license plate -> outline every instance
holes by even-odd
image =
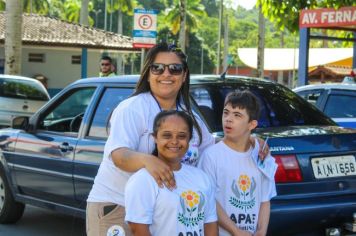
[[[312,166],[315,178],[318,179],[335,177],[346,176],[351,176],[356,175],[356,164],[355,157],[352,155],[345,155],[345,156],[323,157],[318,158],[314,158],[310,161],[312,162]]]

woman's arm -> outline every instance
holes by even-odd
[[[260,208],[258,220],[257,229],[256,233],[253,235],[258,236],[265,236],[267,232],[269,222],[270,214],[270,201],[266,201],[268,202],[262,202]]]
[[[210,223],[205,223],[204,226],[204,235],[207,236],[217,236],[218,234],[218,226],[217,222],[212,222]]]
[[[133,236],[151,236],[149,229],[149,225],[145,224],[140,224],[136,223],[128,222]]]
[[[116,166],[121,169],[128,172],[135,172],[142,168],[146,168],[148,172],[152,175],[159,186],[163,188],[163,183],[167,188],[172,189],[176,187],[173,171],[163,161],[152,155],[134,151],[128,148],[120,148],[115,150],[111,153],[111,157],[115,165]]]

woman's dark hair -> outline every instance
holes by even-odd
[[[156,45],[149,50],[145,59],[143,67],[139,81],[137,83],[135,91],[132,96],[135,96],[139,94],[151,91],[150,86],[148,81],[150,74],[150,67],[153,63],[158,54],[164,52],[172,52],[176,54],[180,59],[183,65],[186,76],[184,83],[180,89],[178,94],[176,103],[179,105],[180,98],[182,99],[185,107],[185,111],[191,116],[193,120],[193,124],[198,133],[199,137],[200,143],[202,142],[202,132],[200,127],[197,122],[193,113],[190,105],[189,92],[190,74],[189,69],[187,63],[187,56],[178,48],[174,45],[169,45],[164,42]]]
[[[156,115],[156,116],[153,123],[153,131],[152,135],[156,137],[157,136],[158,130],[163,122],[167,119],[167,117],[173,116],[177,116],[183,119],[186,124],[187,124],[189,131],[189,141],[192,137],[193,133],[193,121],[191,117],[187,113],[183,111],[170,110],[168,111],[162,111]],[[154,150],[152,153],[153,155],[158,156],[158,152],[157,145],[156,145]]]

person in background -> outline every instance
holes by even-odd
[[[270,199],[276,195],[276,188],[274,178],[277,166],[273,157],[269,155],[262,161],[258,158],[258,153],[252,148],[250,139],[252,131],[257,125],[259,110],[259,106],[257,98],[250,91],[236,92],[237,91],[227,94],[224,104],[222,119],[224,134],[223,140],[205,150],[200,160],[199,167],[208,174],[211,178],[216,191],[217,208],[219,228],[219,235],[223,236],[232,235],[254,235],[262,236],[266,235],[269,222],[270,212]],[[256,141],[255,146],[260,145]]]
[[[215,191],[209,178],[203,171],[195,167],[180,163],[188,149],[189,141],[192,137],[193,127],[193,123],[191,117],[182,111],[171,110],[159,112],[153,123],[153,136],[157,147],[153,153],[159,159],[166,163],[174,174],[176,182],[176,188],[172,191],[165,187],[160,188],[155,180],[144,167],[130,177],[125,189],[125,202],[126,214],[125,221],[129,223],[133,235],[137,236],[162,235],[195,235],[216,236],[218,232],[216,209],[216,204],[214,194]]]
[[[114,73],[115,68],[112,62],[112,58],[108,56],[103,56],[100,61],[100,70],[99,77],[109,77],[117,75]]]

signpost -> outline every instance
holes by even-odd
[[[156,43],[157,33],[157,10],[156,10],[135,9],[134,12],[134,22],[133,39],[134,41],[133,46],[136,48],[149,48],[153,47]]]
[[[133,43],[133,47],[136,48],[141,48],[141,70],[143,66],[143,65],[145,48],[149,48],[153,47],[156,43],[157,33],[157,15],[158,11],[156,10],[136,9],[134,9],[134,16]]]

